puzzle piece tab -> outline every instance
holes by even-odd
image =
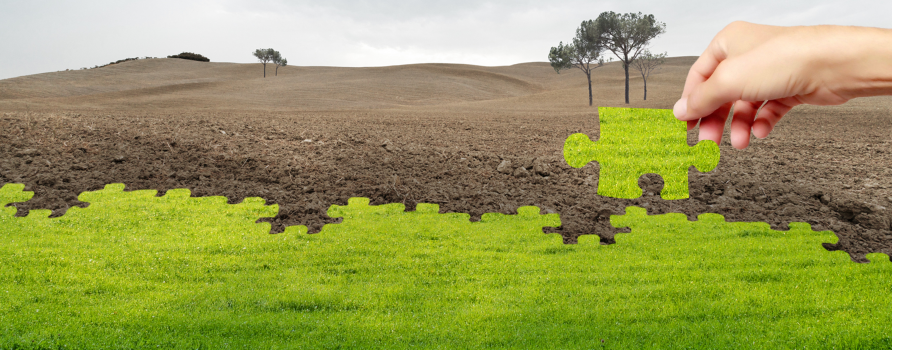
[[[58,219],[63,220],[81,220],[87,216],[98,225],[125,230],[140,229],[145,226],[151,226],[160,231],[174,230],[188,222],[198,227],[197,232],[213,228],[214,224],[229,222],[234,225],[236,231],[240,230],[237,226],[250,227],[257,225],[271,225],[267,223],[256,223],[260,218],[273,217],[278,214],[278,204],[265,205],[265,200],[258,197],[249,197],[236,204],[228,204],[228,199],[223,196],[192,197],[190,189],[170,189],[161,196],[157,196],[157,190],[145,190],[125,191],[125,185],[121,183],[106,184],[102,190],[81,192],[77,199],[90,203],[87,208],[74,207]]]
[[[807,222],[791,222],[787,231],[773,230],[769,224],[764,222],[728,222],[722,215],[714,213],[699,214],[696,221],[691,221],[684,213],[671,213],[656,215],[648,215],[645,207],[628,206],[625,215],[610,215],[610,222],[613,227],[621,228],[628,227],[632,232],[626,236],[637,236],[653,233],[653,237],[645,236],[639,239],[644,243],[657,238],[658,242],[650,242],[651,245],[676,240],[685,247],[691,247],[692,254],[705,254],[707,258],[718,253],[732,261],[740,256],[749,257],[764,255],[770,255],[774,258],[797,262],[802,258],[812,257],[824,254],[834,254],[841,256],[840,261],[850,262],[849,255],[844,251],[829,252],[822,247],[822,243],[838,243],[838,238],[833,231],[815,231]],[[884,253],[870,253],[866,255],[871,261],[890,264],[890,258]],[[692,239],[696,241],[686,243]],[[711,241],[715,244],[706,244]],[[694,235],[689,232],[699,233]]]
[[[5,183],[0,189],[0,215],[13,217],[16,212],[16,208],[12,207],[8,207],[8,204],[25,202],[31,199],[34,194],[32,191],[24,191],[25,184]]]
[[[518,208],[516,215],[508,215],[500,213],[484,213],[479,222],[469,222],[470,215],[466,213],[439,213],[440,208],[438,204],[418,203],[415,211],[409,212],[404,211],[405,207],[402,203],[394,203],[379,205],[370,205],[370,199],[363,197],[351,197],[346,206],[332,205],[326,213],[333,218],[344,218],[340,224],[326,224],[323,228],[323,232],[337,225],[346,225],[350,227],[380,227],[387,230],[400,230],[400,225],[405,229],[421,230],[432,229],[436,227],[454,227],[461,228],[484,225],[507,225],[520,232],[542,232],[542,227],[558,227],[562,224],[557,213],[540,214],[540,208],[533,206],[523,206]],[[301,232],[293,227],[287,227],[284,232]]]
[[[591,161],[598,161],[599,168],[598,194],[603,196],[629,199],[641,197],[642,191],[637,182],[641,174],[652,173],[659,174],[664,179],[664,187],[661,193],[661,198],[669,200],[689,198],[687,172],[691,165],[701,172],[708,172],[715,168],[718,163],[720,155],[719,149],[715,142],[708,140],[701,141],[694,146],[688,146],[686,142],[686,122],[677,120],[669,109],[650,109],[598,107],[601,136],[598,141],[591,141],[587,135],[581,133],[570,135],[564,144],[564,158],[571,167],[581,168]]]

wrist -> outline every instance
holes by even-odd
[[[847,99],[870,96],[891,95],[892,87],[892,54],[891,29],[843,26],[821,26],[829,32],[829,42],[838,44],[829,48],[831,51],[830,55],[833,60],[830,65],[830,74],[827,75],[828,79],[825,83],[827,87],[837,94]]]

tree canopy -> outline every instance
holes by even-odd
[[[600,56],[605,49],[602,45],[598,45],[599,36],[597,36],[596,23],[592,20],[582,22],[576,33],[575,37],[570,44],[563,44],[561,41],[557,47],[551,47],[548,58],[552,66],[558,74],[561,69],[569,69],[575,66],[585,73],[588,81],[589,99],[589,105],[592,105],[592,86],[591,71],[603,65],[603,60]],[[596,63],[596,66],[591,67],[591,63]]]
[[[259,62],[263,64],[264,69],[263,73],[265,78],[266,74],[266,64],[272,61],[274,54],[274,49],[270,48],[268,49],[259,49],[255,50],[252,54],[259,60]]]
[[[622,61],[626,76],[625,85],[625,101],[629,104],[629,67],[634,60],[639,57],[650,41],[665,32],[665,23],[657,22],[653,15],[644,15],[640,12],[636,13],[619,14],[611,11],[607,11],[600,14],[595,21],[596,39],[596,44],[604,46]]]

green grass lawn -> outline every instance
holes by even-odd
[[[870,254],[871,264],[855,264],[846,253],[824,251],[821,242],[837,242],[834,233],[812,231],[807,224],[792,224],[790,232],[772,231],[763,223],[725,223],[720,215],[706,214],[693,223],[680,214],[649,216],[641,208],[631,207],[626,215],[611,218],[614,225],[631,227],[632,232],[617,235],[617,244],[602,246],[596,236],[582,236],[577,245],[564,245],[559,235],[542,233],[541,227],[560,225],[558,214],[540,215],[536,207],[520,207],[518,215],[484,214],[480,222],[469,222],[467,214],[437,214],[438,205],[420,204],[416,212],[404,212],[401,204],[370,206],[365,198],[353,198],[346,206],[331,206],[328,214],[344,220],[310,236],[302,226],[289,227],[285,233],[270,236],[268,223],[255,224],[257,218],[274,216],[278,208],[254,197],[232,206],[222,197],[189,197],[188,190],[172,190],[157,198],[154,191],[123,192],[124,185],[108,185],[104,190],[84,193],[78,198],[91,204],[87,209],[73,208],[63,217],[48,219],[49,211],[35,211],[21,219],[5,204],[30,198],[21,185],[6,184],[0,191],[0,348],[208,348],[291,349],[302,348],[613,348],[889,348],[891,327],[891,264],[883,254]]]

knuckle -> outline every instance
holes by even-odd
[[[727,30],[728,31],[740,30],[746,27],[749,23],[745,21],[738,20],[736,21],[730,22],[723,30],[723,31]]]
[[[710,92],[716,95],[724,95],[731,96],[735,95],[735,92],[743,89],[741,82],[743,78],[742,74],[739,70],[733,69],[732,65],[728,62],[722,62],[708,81],[712,83]]]
[[[748,31],[753,24],[743,21],[733,21],[727,25],[716,35],[714,40],[722,43],[726,43],[733,39],[742,35]]]

